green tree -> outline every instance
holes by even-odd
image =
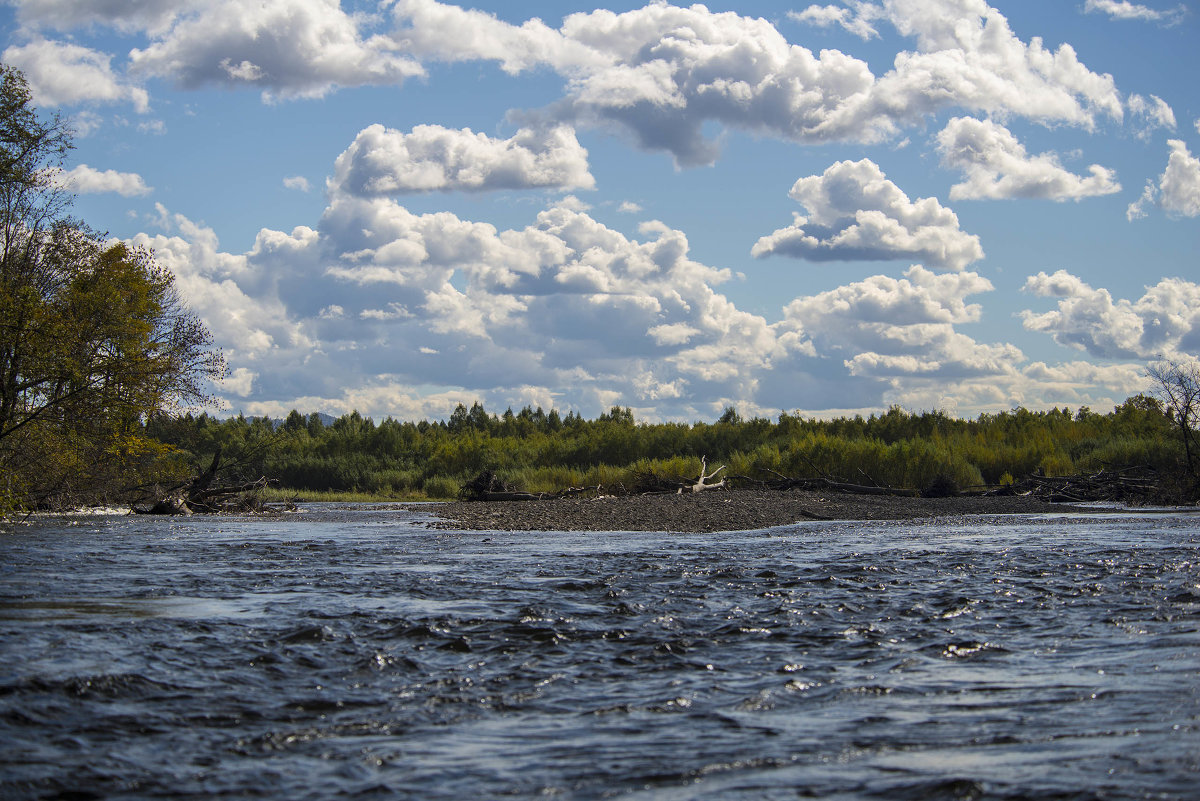
[[[744,421],[734,406],[727,406],[717,421],[718,424],[739,425]]]
[[[305,417],[297,410],[292,409],[282,425],[282,430],[290,434],[297,433],[303,431],[307,433],[307,429]]]
[[[57,176],[71,143],[70,132],[58,117],[39,117],[22,74],[0,65],[0,471],[6,479],[0,493],[22,504],[43,503],[57,494],[79,500],[98,491],[111,492],[117,482],[142,468],[161,449],[146,440],[141,426],[151,414],[206,403],[210,381],[224,376],[224,362],[204,324],[186,308],[176,290],[173,273],[156,264],[149,252],[109,242],[67,214],[71,198],[58,186]]]

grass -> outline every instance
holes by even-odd
[[[261,498],[267,502],[285,502],[289,501],[304,502],[370,502],[375,503],[401,501],[425,501],[434,500],[421,491],[396,492],[392,491],[375,492],[357,491],[331,491],[305,490],[270,487],[260,491]]]

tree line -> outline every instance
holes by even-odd
[[[356,492],[385,497],[453,498],[461,485],[483,471],[492,471],[528,492],[551,492],[574,486],[603,486],[612,491],[633,491],[641,475],[694,476],[703,456],[711,465],[726,464],[726,475],[745,481],[776,476],[830,478],[861,484],[922,489],[940,481],[965,489],[1002,485],[1032,474],[1055,476],[1139,466],[1182,480],[1188,473],[1175,414],[1156,397],[1138,394],[1107,413],[1056,408],[1048,411],[1012,410],[962,420],[939,412],[911,413],[896,406],[881,414],[822,420],[782,412],[777,419],[743,418],[731,407],[714,423],[638,423],[629,409],[616,407],[594,419],[535,408],[490,413],[480,404],[460,405],[443,421],[374,420],[355,411],[326,423],[320,415],[293,411],[284,419],[233,417],[223,420],[205,414],[157,415],[146,421],[145,435],[172,448],[172,457],[198,467],[218,450],[235,456],[246,476],[267,475],[287,491]]]

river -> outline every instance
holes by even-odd
[[[383,507],[314,505],[280,518],[47,517],[0,527],[0,798],[25,799],[268,797],[290,799],[644,798],[659,799],[1193,799],[1200,791],[1200,517],[1184,514],[1103,514],[973,519],[915,524],[823,522],[723,534],[470,532],[428,529],[418,514]]]

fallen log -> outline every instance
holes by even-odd
[[[148,507],[132,506],[132,511],[137,514],[168,515],[190,515],[196,513],[223,513],[261,511],[263,507],[256,493],[273,482],[265,477],[249,482],[243,482],[235,485],[213,486],[221,466],[221,450],[217,449],[208,468],[190,481],[168,489],[165,493],[159,492],[154,503]]]
[[[236,485],[209,488],[193,493],[188,499],[187,505],[194,512],[216,513],[234,511],[248,511],[258,506],[257,499],[249,497],[273,483],[269,478],[262,477],[257,480]]]

